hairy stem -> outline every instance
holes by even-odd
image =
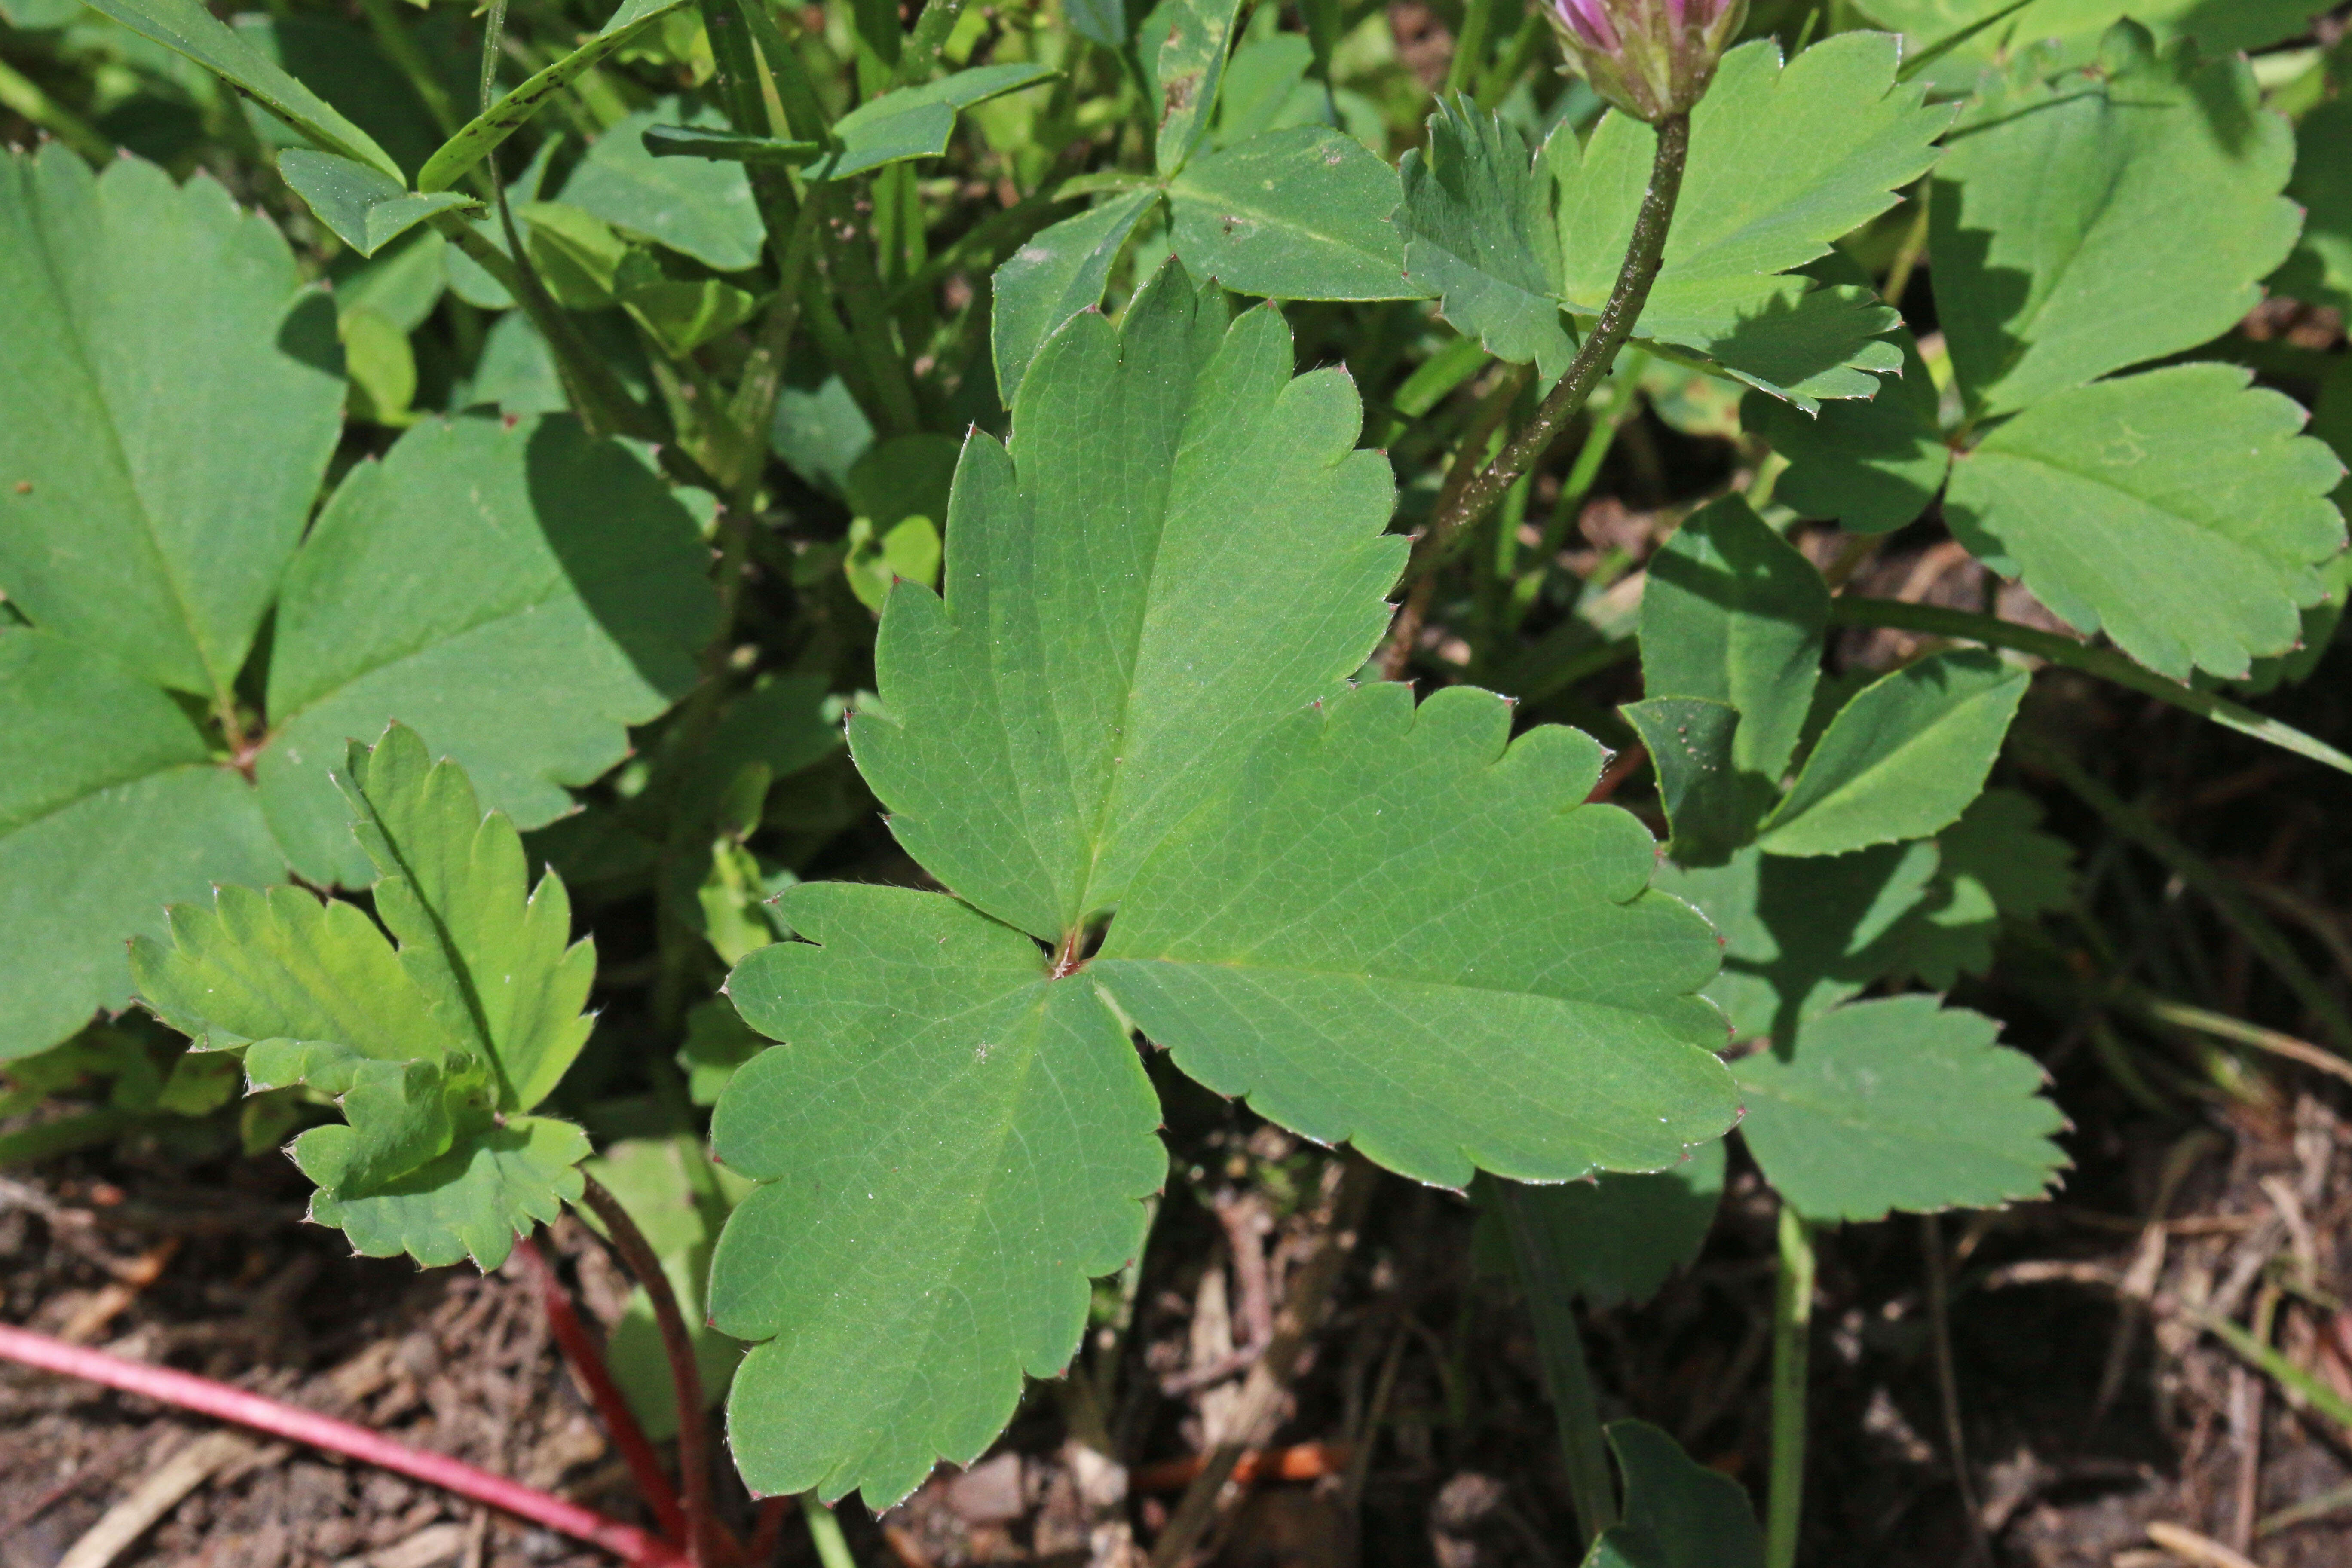
[[[80,1378],[377,1466],[614,1552],[627,1563],[659,1568],[683,1568],[688,1561],[676,1547],[642,1530],[451,1458],[409,1447],[362,1427],[196,1375],[137,1362],[0,1324],[0,1358]]]
[[[1780,1277],[1777,1290],[1772,1368],[1772,1405],[1765,1568],[1794,1568],[1801,1518],[1806,1438],[1811,1323],[1816,1258],[1808,1225],[1784,1199],[1779,1215]]]
[[[1532,1211],[1527,1187],[1497,1178],[1494,1188],[1501,1196],[1514,1258],[1535,1327],[1547,1388],[1554,1406],[1572,1498],[1585,1547],[1618,1521],[1618,1513],[1604,1438],[1564,1265],[1553,1238]]]
[[[698,1371],[686,1321],[657,1256],[625,1207],[593,1176],[583,1173],[583,1202],[602,1222],[616,1251],[651,1303],[669,1367],[678,1411],[678,1447],[688,1558],[698,1568],[717,1563],[721,1535],[716,1514],[709,1432]]]
[[[1599,318],[1561,379],[1530,420],[1487,467],[1441,504],[1412,552],[1406,576],[1417,584],[1443,560],[1457,536],[1487,515],[1584,405],[1638,321],[1658,271],[1687,159],[1689,129],[1688,115],[1673,115],[1659,122],[1651,178],[1618,279]]]
[[[670,1540],[684,1540],[685,1521],[678,1499],[652,1445],[612,1377],[603,1352],[580,1318],[565,1288],[538,1247],[528,1237],[518,1240],[515,1251],[540,1298],[552,1334],[567,1362],[579,1375],[642,1495]]]

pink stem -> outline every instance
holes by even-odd
[[[653,1568],[685,1568],[687,1557],[676,1548],[645,1531],[450,1458],[412,1447],[364,1428],[193,1374],[136,1362],[16,1328],[0,1325],[0,1358],[98,1383],[352,1458],[412,1478],[614,1552],[628,1563]]]
[[[537,1289],[552,1332],[566,1359],[580,1376],[642,1494],[660,1522],[666,1539],[682,1542],[686,1534],[683,1510],[656,1453],[612,1377],[603,1353],[577,1313],[567,1291],[544,1257],[528,1238],[519,1238],[515,1251]]]

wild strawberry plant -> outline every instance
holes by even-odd
[[[739,1556],[711,1514],[704,1398],[725,1387],[731,1458],[752,1491],[887,1504],[994,1442],[1033,1380],[1070,1365],[1097,1280],[1138,1258],[1170,1170],[1156,1062],[1300,1135],[1491,1209],[1535,1316],[1589,1563],[1792,1563],[1801,1504],[1813,1228],[2036,1197],[2066,1163],[2038,1065],[1946,992],[1992,965],[1996,936],[2070,901],[2068,851],[2025,793],[1988,786],[2042,666],[2071,667],[2348,773],[2352,758],[2240,702],[2312,672],[2344,599],[2343,468],[2270,365],[2223,338],[2273,285],[2352,303],[2352,176],[2328,60],[2268,100],[2242,51],[2294,37],[2314,7],[1704,0],[1468,0],[1441,92],[1388,65],[1376,9],[1165,0],[1155,8],[776,10],[757,0],[634,0],[601,19],[561,8],[223,17],[190,0],[5,0],[10,109],[53,135],[0,167],[0,1045],[28,1100],[90,1072],[138,1081],[82,1134],[216,1108],[241,1070],[249,1148],[279,1140],[358,1251],[495,1268],[533,1227],[583,1204],[638,1279],[607,1419],[680,1436],[684,1502],[640,1467],[673,1557]],[[1653,1426],[1601,1423],[1570,1301],[1642,1300],[1706,1240],[1732,1134],[1780,1201],[1782,1286],[1766,1517]],[[1731,475],[1680,483],[1655,552],[1568,569],[1560,546],[1641,409],[1734,455]],[[2032,595],[2034,617],[1861,595],[1850,578],[1877,539],[1919,524]],[[171,82],[199,130],[118,155],[89,61]],[[1911,633],[1891,665],[1832,659],[1842,630]],[[1575,689],[1637,658],[1641,696],[1611,712]],[[2322,418],[2352,425],[2352,381],[2336,374]],[[1832,562],[1799,545],[1815,521],[1847,542]]]

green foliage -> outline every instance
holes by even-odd
[[[1777,1191],[1810,1220],[1878,1219],[1889,1210],[1990,1205],[2041,1194],[2066,1159],[2048,1137],[2064,1124],[2057,1108],[2037,1095],[2042,1070],[2029,1057],[1994,1043],[1999,1026],[1976,1013],[1941,1007],[1934,996],[1914,995],[1849,1005],[1808,1020],[1791,1037],[1732,1063],[1747,1110],[1740,1133]]]
[[[295,192],[335,234],[362,256],[371,256],[436,214],[479,205],[456,193],[415,194],[371,165],[331,153],[297,147],[279,154],[278,172]]]
[[[1726,1174],[1725,1144],[1717,1140],[1695,1146],[1683,1164],[1655,1173],[1602,1174],[1585,1181],[1525,1187],[1517,1196],[1525,1214],[1549,1232],[1554,1255],[1562,1262],[1569,1287],[1596,1309],[1648,1301],[1673,1274],[1696,1258],[1716,1217]]]
[[[1624,1518],[1594,1542],[1582,1568],[1763,1568],[1765,1543],[1746,1492],[1737,1480],[1691,1460],[1667,1433],[1641,1421],[1620,1419],[1604,1429],[1625,1483]]]
[[[1600,748],[1575,731],[1544,728],[1508,744],[1507,707],[1476,690],[1442,691],[1417,710],[1403,686],[1345,687],[1370,647],[1400,552],[1378,533],[1389,481],[1370,455],[1351,452],[1358,407],[1342,375],[1292,376],[1290,336],[1271,311],[1225,319],[1171,263],[1114,327],[1089,314],[1055,335],[1021,384],[1010,446],[968,441],[949,505],[947,599],[903,584],[892,593],[877,644],[881,707],[852,720],[851,744],[902,843],[957,896],[809,883],[785,894],[783,918],[805,939],[753,952],[729,984],[746,1021],[785,1044],[737,1070],[715,1120],[720,1158],[762,1181],[720,1239],[711,1300],[722,1328],[757,1341],[730,1396],[738,1458],[757,1488],[898,1497],[940,1457],[976,1455],[1011,1415],[1020,1379],[1063,1364],[1083,1323],[1086,1276],[1118,1268],[1140,1239],[1140,1198],[1160,1180],[1152,1100],[1124,1033],[1138,1026],[1190,1073],[1319,1141],[1346,1140],[1409,1175],[1458,1186],[1479,1166],[1541,1180],[1671,1165],[1732,1120],[1717,1014],[1689,994],[1713,971],[1715,942],[1684,905],[1646,896],[1650,839],[1622,812],[1580,805],[1600,771]],[[1213,687],[1202,679],[1204,638],[1240,656]],[[1117,910],[1098,953],[1087,957],[1089,927]]]
[[[205,1050],[241,1050],[256,1089],[302,1084],[335,1099],[346,1120],[304,1132],[291,1149],[297,1163],[320,1187],[311,1217],[344,1229],[361,1253],[383,1257],[404,1251],[429,1265],[469,1256],[485,1268],[502,1262],[514,1235],[553,1215],[581,1190],[575,1165],[588,1149],[576,1127],[528,1114],[550,1093],[585,1042],[591,1021],[582,1012],[596,968],[592,942],[570,943],[570,900],[551,871],[529,889],[520,839],[505,815],[483,812],[462,770],[432,759],[415,732],[395,724],[372,752],[353,744],[342,781],[354,816],[352,833],[375,868],[374,916],[296,888],[220,888],[211,905],[176,905],[169,914],[170,942],[142,936],[131,959],[141,1001]]]

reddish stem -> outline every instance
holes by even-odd
[[[685,1542],[685,1515],[656,1452],[611,1376],[603,1351],[579,1316],[565,1288],[545,1258],[528,1238],[519,1238],[515,1250],[538,1291],[553,1335],[569,1363],[581,1378],[643,1497],[659,1520],[664,1536],[674,1542]]]
[[[688,1559],[677,1548],[645,1531],[446,1456],[415,1448],[354,1425],[195,1375],[131,1361],[10,1326],[0,1325],[0,1358],[88,1380],[361,1460],[431,1485],[614,1552],[628,1563],[656,1568],[686,1568]]]

